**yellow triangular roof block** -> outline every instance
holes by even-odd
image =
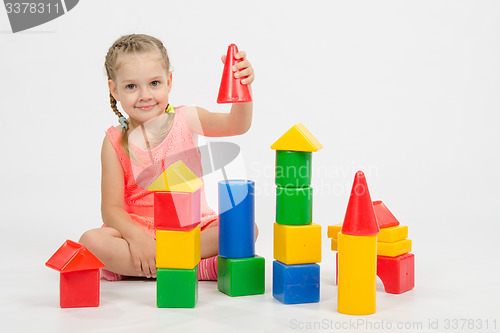
[[[148,190],[153,191],[185,192],[195,192],[203,186],[203,182],[181,161],[177,161],[168,167],[148,188]]]
[[[274,143],[270,148],[276,150],[299,151],[310,152],[315,152],[324,147],[301,122],[291,128]]]

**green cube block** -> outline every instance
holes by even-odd
[[[257,256],[246,258],[225,258],[218,255],[218,290],[230,296],[240,296],[262,294],[265,292],[265,260],[263,257]]]
[[[275,181],[276,185],[283,187],[309,187],[311,184],[311,170],[312,154],[311,152],[289,151],[281,151],[277,150],[276,153]]]
[[[298,188],[283,187],[277,186],[276,205],[276,221],[278,224],[289,225],[308,225],[312,223],[312,197],[313,191],[312,187]]]
[[[157,308],[194,308],[196,304],[198,296],[198,273],[197,275],[198,265],[193,269],[165,269],[161,268],[157,270]]]

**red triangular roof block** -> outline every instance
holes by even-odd
[[[105,265],[87,249],[84,245],[68,240],[53,254],[53,255],[46,263],[45,265],[62,273],[94,269],[103,268]]]
[[[396,226],[400,224],[398,220],[395,217],[389,210],[382,201],[374,201],[373,204],[374,209],[377,220],[380,228],[386,228]]]
[[[344,234],[362,236],[375,235],[379,233],[379,227],[368,188],[365,176],[362,171],[358,171],[355,175],[354,181],[341,232]]]

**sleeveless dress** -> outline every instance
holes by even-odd
[[[117,154],[124,173],[125,188],[124,193],[124,208],[135,223],[144,229],[151,237],[155,238],[154,219],[154,193],[147,190],[147,185],[153,181],[171,164],[181,159],[195,175],[203,181],[202,173],[201,154],[195,143],[187,123],[185,106],[179,106],[175,111],[172,125],[166,137],[155,147],[148,151],[142,151],[132,146],[134,154],[132,160],[126,155],[120,144],[121,132],[112,126],[105,132]],[[201,228],[203,229],[218,218],[217,213],[208,206],[203,186],[201,190]],[[140,163],[146,159],[149,161],[149,166],[145,167],[146,163]]]

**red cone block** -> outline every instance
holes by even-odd
[[[239,62],[235,57],[236,53],[238,53],[238,49],[235,44],[231,44],[228,48],[225,65],[224,66],[219,92],[217,100],[217,103],[244,103],[251,102],[252,98],[250,92],[249,86],[241,83],[241,78],[235,78],[234,76],[235,72],[231,69],[235,64]]]
[[[358,171],[355,176],[353,185],[346,213],[341,232],[344,234],[349,235],[362,236],[375,235],[379,233],[379,227],[369,192],[365,176],[362,171]]]

